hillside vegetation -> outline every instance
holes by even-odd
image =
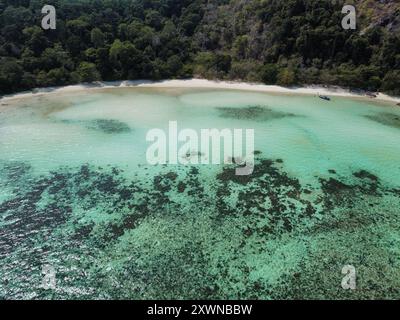
[[[355,5],[358,13],[358,30],[344,30],[341,26],[343,1],[339,0],[69,0],[44,1],[39,0],[0,0],[0,94],[45,86],[55,86],[100,80],[185,78],[194,76],[215,79],[237,79],[289,86],[299,84],[324,84],[383,91],[393,94],[400,94],[400,5],[398,1],[383,0],[345,1]],[[41,26],[41,8],[46,4],[53,4],[57,10],[57,30],[43,30]]]

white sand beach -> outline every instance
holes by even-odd
[[[301,87],[291,87],[291,88],[273,85],[265,85],[261,84],[232,81],[215,81],[203,79],[189,79],[187,80],[173,80],[151,81],[147,80],[100,82],[89,83],[60,87],[54,87],[35,89],[30,91],[14,94],[6,95],[0,98],[0,105],[5,105],[15,99],[22,99],[51,94],[59,94],[66,93],[89,90],[95,90],[109,88],[138,87],[145,88],[200,88],[251,91],[279,94],[319,95],[354,98],[360,98],[377,101],[400,104],[400,97],[394,97],[382,93],[378,93],[376,98],[369,97],[362,91],[359,93],[339,87],[333,87],[313,85]]]

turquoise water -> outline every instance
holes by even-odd
[[[372,101],[337,98],[328,103],[312,96],[283,96],[252,92],[193,89],[163,89],[115,88],[85,92],[40,96],[16,101],[0,107],[0,297],[22,299],[164,299],[298,299],[400,298],[400,108],[394,105],[376,104]],[[234,165],[150,166],[146,160],[146,133],[153,128],[168,129],[168,121],[177,121],[180,129],[238,128],[255,130],[256,167],[250,177],[237,177]],[[357,271],[357,291],[342,290],[342,267],[353,264]],[[54,290],[42,289],[43,265],[50,265],[55,269],[57,285]]]

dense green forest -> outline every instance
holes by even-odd
[[[400,94],[400,32],[396,25],[400,15],[398,1],[346,1],[346,4],[355,3],[358,13],[358,30],[344,30],[341,25],[343,1],[326,0],[77,0],[0,0],[0,94],[47,86],[55,86],[100,80],[153,79],[200,77],[214,79],[236,79],[289,86],[299,84],[328,84]],[[42,15],[41,8],[46,4],[54,5],[57,10],[57,30],[42,30],[41,25]]]

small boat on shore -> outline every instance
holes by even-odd
[[[323,95],[318,95],[320,99],[328,101],[331,101],[331,98],[327,96]]]

